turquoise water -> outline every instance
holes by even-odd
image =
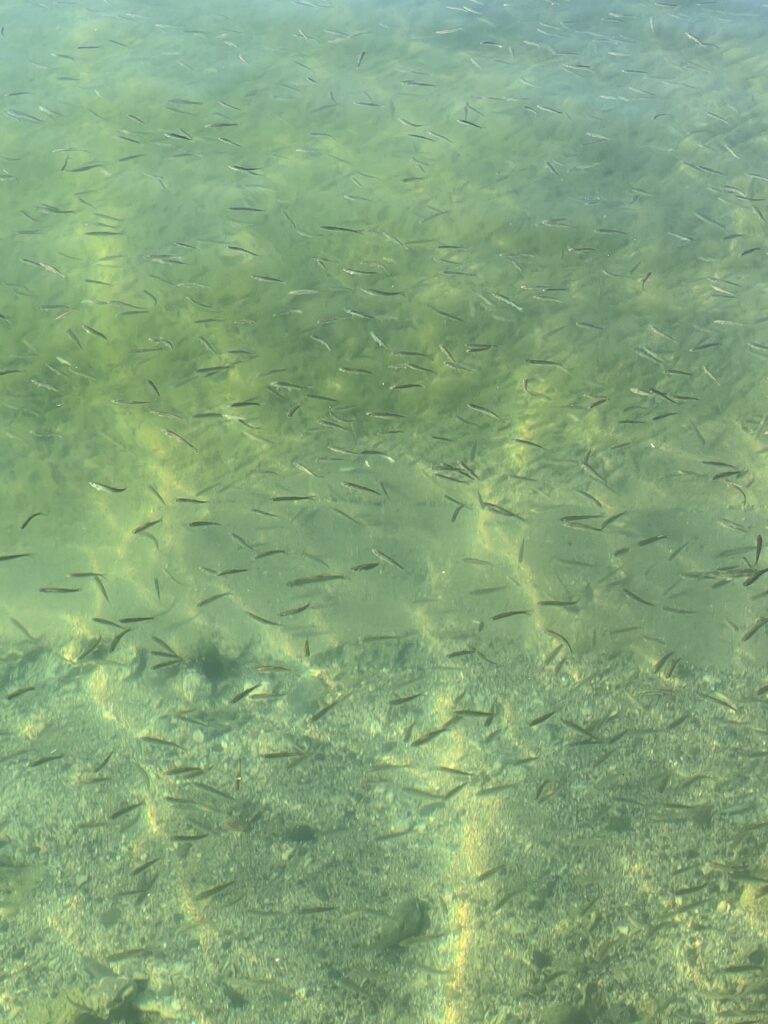
[[[766,1017],[766,652],[766,281],[768,175],[765,4],[347,3],[5,5],[0,22],[0,236],[0,468],[0,1009],[13,1022],[428,1022],[432,1024],[744,1024]]]

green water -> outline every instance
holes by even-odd
[[[223,2],[4,4],[0,19],[0,640],[0,1019],[25,1024],[251,1024],[751,1024],[768,1018],[767,728],[768,584],[767,568],[768,340],[768,8],[762,3],[518,2]]]

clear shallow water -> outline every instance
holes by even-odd
[[[759,5],[388,5],[331,3],[206,9],[70,5],[6,10],[2,36],[3,124],[0,149],[3,481],[0,599],[3,606],[1,876],[2,1005],[10,1020],[243,1020],[583,1022],[751,1020],[764,1012],[763,807],[765,442],[765,9]]]

